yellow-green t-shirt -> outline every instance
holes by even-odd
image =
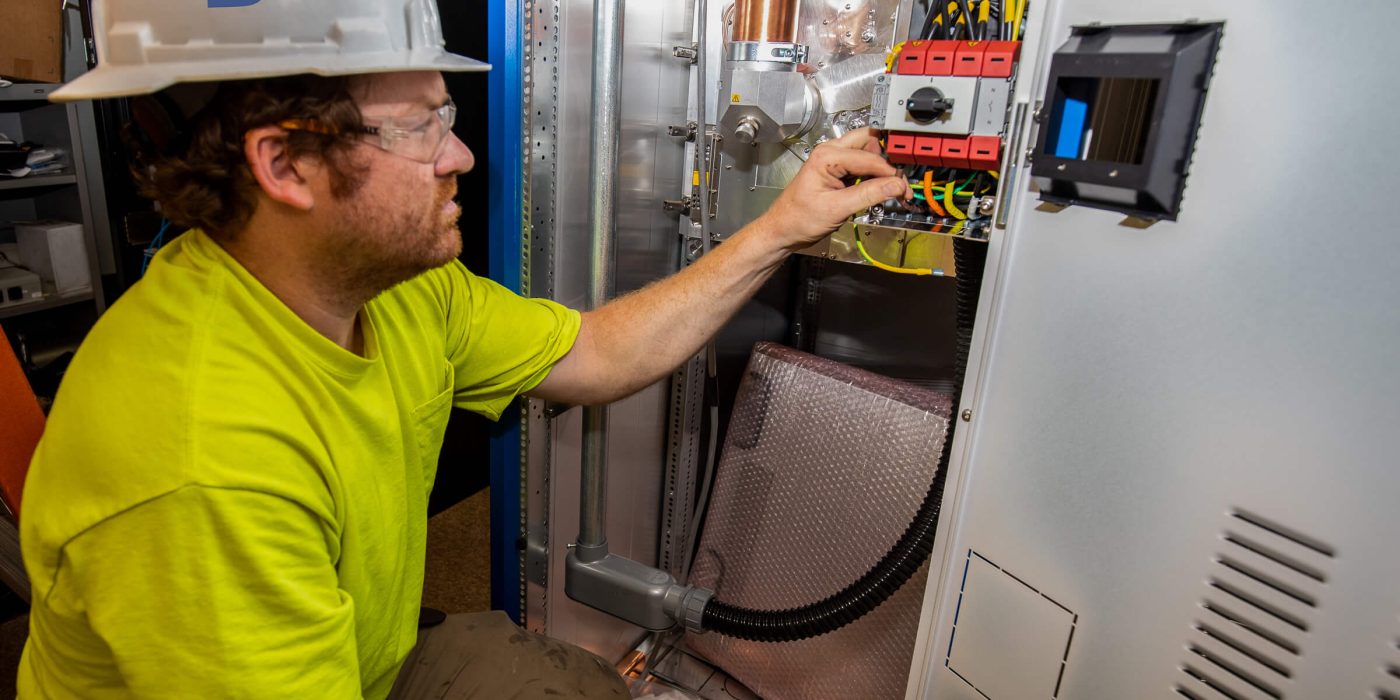
[[[28,474],[20,533],[33,593],[30,634],[17,678],[20,698],[384,698],[415,640],[424,569],[427,504],[450,405],[496,418],[513,398],[537,385],[573,344],[580,324],[579,314],[547,301],[523,299],[454,262],[397,286],[368,303],[361,314],[365,357],[344,350],[310,328],[206,235],[194,230],[162,249],[147,274],[98,322],[71,364]]]

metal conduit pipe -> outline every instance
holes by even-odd
[[[772,42],[795,43],[797,39],[799,0],[737,0],[735,4],[734,22],[731,41],[738,42]]]
[[[565,560],[565,591],[568,597],[653,631],[667,629],[679,623],[696,630],[711,593],[679,584],[665,572],[608,552],[605,528],[607,417],[605,406],[585,408],[581,480],[580,535]],[[590,268],[589,309],[601,307],[613,291],[613,277],[618,153],[619,147],[623,0],[595,0],[590,151]]]
[[[590,116],[590,169],[589,176],[590,274],[588,308],[595,309],[604,305],[613,292],[617,168],[619,148],[622,27],[622,0],[595,0],[592,63],[592,87],[593,101]],[[586,562],[598,560],[607,554],[605,525],[607,425],[607,406],[588,406],[584,413],[581,484],[580,531],[576,552],[580,559]]]

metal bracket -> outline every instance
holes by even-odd
[[[686,60],[691,64],[696,64],[699,54],[697,44],[693,43],[687,46],[674,46],[672,52],[673,57]]]
[[[668,136],[675,137],[684,137],[684,142],[693,142],[697,139],[698,128],[696,122],[692,121],[683,126],[673,125],[667,127]]]
[[[693,204],[693,200],[690,196],[686,196],[679,199],[667,199],[662,201],[663,210],[669,213],[676,213],[682,216],[690,216]]]

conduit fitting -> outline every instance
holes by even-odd
[[[572,599],[652,631],[670,630],[679,623],[692,632],[700,632],[703,615],[712,595],[711,591],[677,583],[671,574],[609,553],[595,561],[584,561],[572,550],[566,558],[565,575],[565,593]]]

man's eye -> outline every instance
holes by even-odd
[[[434,119],[424,119],[422,120],[417,120],[411,123],[402,126],[403,130],[416,134],[421,134],[427,132],[431,127],[433,123]]]

